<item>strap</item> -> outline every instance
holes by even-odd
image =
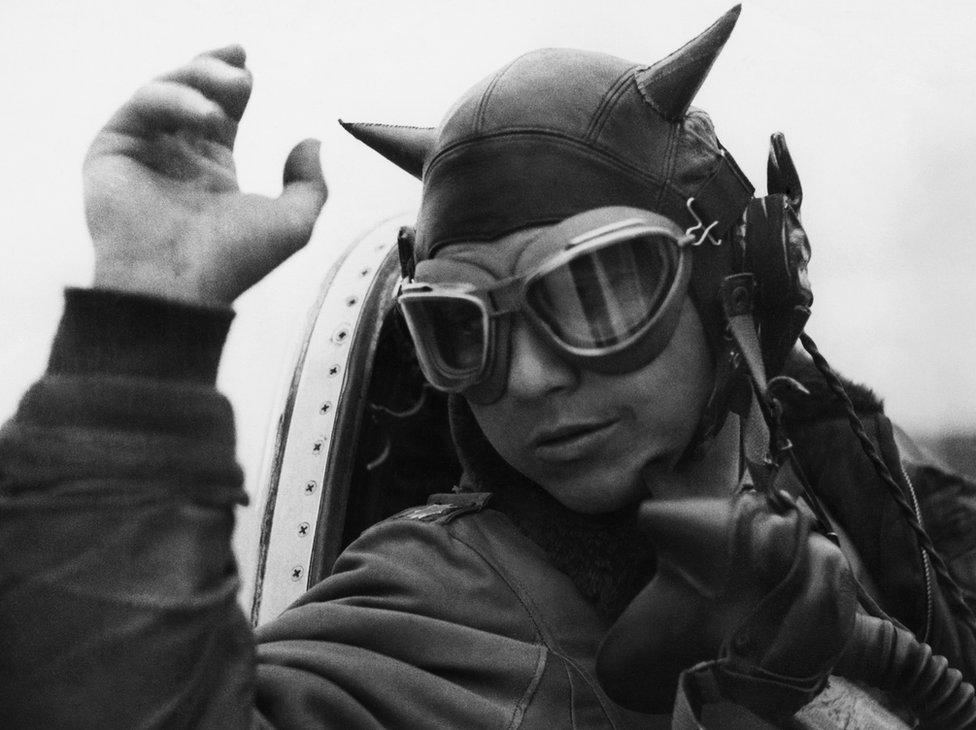
[[[721,236],[741,218],[754,192],[754,188],[731,156],[723,148],[721,161],[712,175],[692,196],[703,212],[702,218],[705,222],[718,221],[713,230]]]
[[[705,704],[720,701],[722,697],[711,669],[715,662],[711,661],[698,664],[684,671],[680,675],[673,709],[671,726],[672,730],[706,730],[702,720],[702,710]]]
[[[747,273],[727,276],[722,283],[720,291],[729,330],[744,360],[754,384],[761,397],[765,398],[767,387],[767,379],[759,340],[753,315],[756,284],[754,275]]]

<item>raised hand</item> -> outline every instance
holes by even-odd
[[[319,142],[307,139],[294,147],[284,166],[284,190],[278,198],[240,193],[232,154],[237,128],[251,93],[252,76],[245,66],[245,52],[237,45],[202,54],[187,64],[143,86],[112,117],[93,141],[84,165],[85,209],[95,249],[94,286],[200,303],[228,304],[307,242],[327,193],[318,158]]]

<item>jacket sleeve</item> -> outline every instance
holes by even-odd
[[[250,629],[236,603],[238,580],[230,545],[234,506],[244,500],[241,473],[236,464],[231,409],[213,386],[221,348],[232,313],[103,291],[70,290],[46,374],[25,395],[14,418],[0,430],[0,720],[3,727],[247,726],[250,720],[253,645]]]
[[[369,529],[340,556],[332,573],[277,619],[258,629],[257,706],[263,715],[283,727],[310,727],[316,708],[331,707],[330,720],[339,728],[404,727],[519,727],[539,691],[550,655],[523,605],[493,567],[441,525],[394,518]],[[560,711],[569,711],[568,691],[565,702]]]
[[[533,693],[546,652],[533,633],[509,619],[520,614],[510,591],[497,590],[497,575],[439,527],[394,523],[375,527],[340,560],[336,574],[262,631],[256,660],[255,637],[237,603],[238,574],[230,545],[234,507],[245,499],[234,453],[232,410],[214,387],[215,372],[231,314],[150,299],[79,290],[71,291],[46,374],[24,397],[16,414],[0,434],[0,727],[357,727],[429,724],[434,717],[454,726],[518,723]],[[458,598],[457,581],[469,579],[489,594],[513,603],[482,610]]]
[[[919,449],[896,427],[895,434],[906,478],[916,491],[923,524],[970,607],[976,612],[976,483],[951,469],[936,458]],[[951,609],[943,589],[937,585],[933,597],[933,619],[928,640],[936,651],[945,655],[964,673],[970,683],[976,682],[976,627],[969,625]]]

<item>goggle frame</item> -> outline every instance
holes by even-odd
[[[687,290],[691,275],[691,249],[702,241],[662,216],[649,213],[653,221],[646,216],[634,216],[603,225],[571,237],[560,251],[527,273],[507,278],[488,286],[478,286],[466,283],[432,283],[403,278],[398,285],[396,300],[415,345],[420,366],[431,385],[440,391],[462,394],[478,403],[490,403],[501,397],[507,382],[510,339],[507,323],[510,315],[521,314],[536,334],[569,363],[604,374],[630,372],[651,362],[669,342],[679,316],[682,296]],[[662,236],[675,246],[677,256],[671,283],[652,316],[635,331],[617,343],[605,346],[581,347],[565,342],[553,330],[543,315],[536,311],[529,297],[532,286],[543,278],[580,257],[643,236]],[[480,362],[477,368],[462,373],[446,364],[439,355],[437,346],[429,343],[431,337],[409,312],[410,301],[458,298],[472,304],[480,311],[483,335]]]

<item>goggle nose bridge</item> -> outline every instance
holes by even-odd
[[[484,292],[486,298],[491,305],[488,311],[489,317],[493,318],[515,313],[521,309],[521,295],[524,278],[520,276],[511,278],[502,281]]]

